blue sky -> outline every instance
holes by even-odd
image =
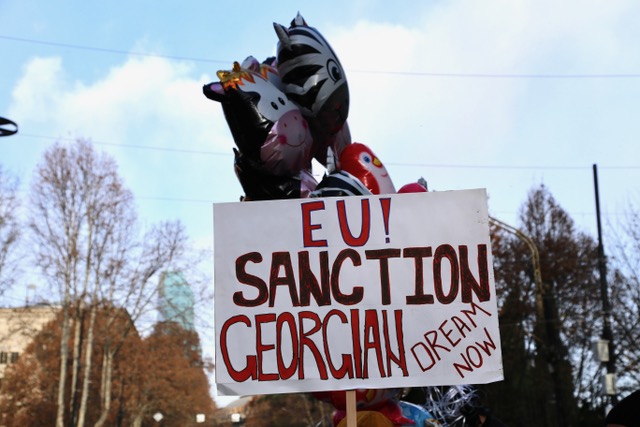
[[[550,0],[416,1],[222,2],[188,0],[184,2],[119,1],[101,2],[22,0],[1,0],[0,5],[0,114],[19,123],[19,134],[0,140],[0,164],[19,177],[25,191],[44,150],[55,141],[86,137],[115,158],[122,176],[136,197],[140,219],[148,223],[179,218],[198,247],[213,248],[212,203],[237,201],[242,192],[233,172],[232,139],[219,105],[203,97],[201,85],[216,80],[215,72],[251,55],[261,60],[275,54],[277,40],[272,23],[288,24],[298,11],[329,40],[345,69],[350,91],[349,124],[353,140],[369,145],[387,167],[396,188],[424,176],[433,190],[487,188],[490,214],[516,226],[518,210],[531,188],[544,183],[581,229],[596,237],[596,224],[592,164],[598,163],[601,206],[605,224],[620,220],[632,199],[639,203],[640,159],[640,26],[640,3],[632,0]]]

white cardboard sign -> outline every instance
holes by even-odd
[[[338,198],[301,199],[214,204],[215,327],[216,333],[216,382],[219,395],[236,395],[487,383],[502,380],[502,361],[485,189]]]

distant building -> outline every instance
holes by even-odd
[[[247,416],[247,408],[249,404],[255,400],[258,396],[243,396],[229,403],[217,411],[214,418],[216,425],[225,426],[243,425]]]
[[[194,320],[194,307],[195,303],[192,288],[180,272],[166,272],[161,275],[159,287],[159,294],[158,309],[160,318],[159,320],[163,322],[174,322],[178,324],[183,328],[190,331],[195,331]]]
[[[20,355],[28,345],[47,323],[53,320],[60,310],[60,307],[45,305],[36,305],[34,306],[7,308],[0,308],[0,380],[4,377],[7,366],[12,363],[16,362]]]

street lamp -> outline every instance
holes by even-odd
[[[517,228],[495,218],[489,217],[489,222],[515,236],[524,243],[525,243],[531,252],[532,258],[532,262],[535,287],[535,294],[537,314],[540,320],[545,319],[543,300],[545,292],[542,282],[539,253],[536,244],[532,238]]]

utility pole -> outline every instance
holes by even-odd
[[[606,263],[602,240],[601,222],[599,196],[598,184],[597,165],[593,164],[593,169],[596,209],[598,240],[598,261],[600,280],[600,289],[602,305],[603,322],[602,339],[608,341],[608,359],[606,362],[605,393],[610,396],[610,402],[613,406],[618,402],[616,382],[616,356],[611,323],[611,312],[608,291]],[[613,385],[612,390],[606,390],[607,385]]]

